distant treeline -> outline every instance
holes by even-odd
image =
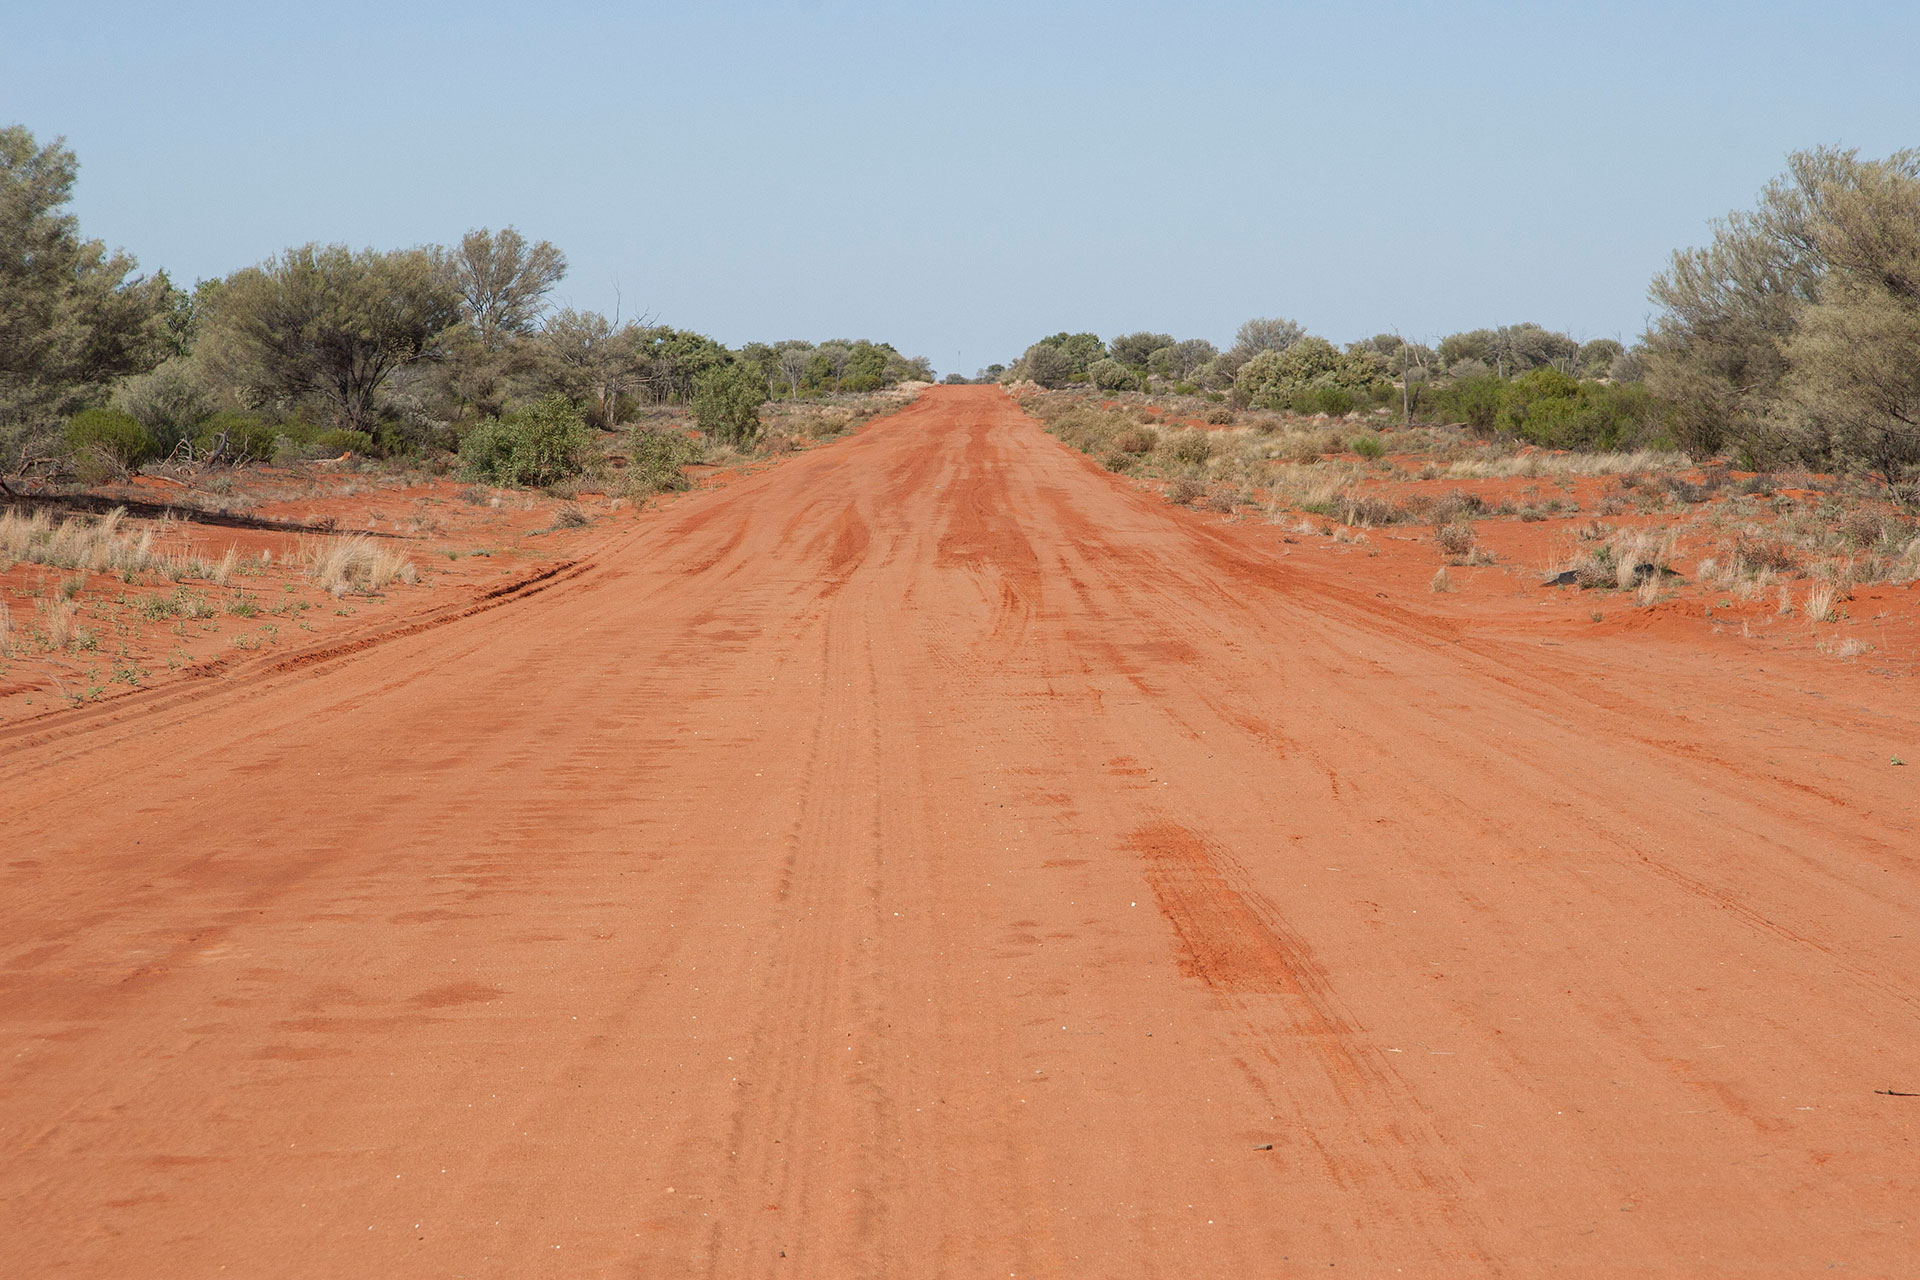
[[[590,426],[613,427],[647,404],[693,402],[703,381],[734,399],[865,391],[932,377],[928,363],[871,340],[751,342],[736,350],[687,329],[547,306],[568,265],[560,249],[512,229],[471,231],[457,245],[378,250],[310,243],[186,290],[162,272],[141,276],[133,259],[84,237],[67,207],[78,163],[60,141],[41,146],[24,127],[0,128],[0,479],[101,466],[124,468],[164,456],[231,461],[354,450],[388,454],[456,450],[474,428],[560,397]]]
[[[1756,210],[1736,212],[1715,225],[1711,246],[1680,251],[1649,288],[1658,312],[1648,331],[1630,346],[1605,338],[1584,342],[1531,323],[1453,333],[1430,346],[1387,333],[1339,347],[1282,318],[1248,320],[1224,353],[1205,340],[1142,331],[1103,341],[1096,334],[1063,332],[1038,340],[1013,363],[981,370],[980,380],[1193,394],[1258,408],[1334,415],[1386,407],[1417,420],[1454,422],[1552,447],[1590,450],[1666,444],[1704,458],[1728,452],[1750,469],[1795,465],[1876,475],[1900,501],[1920,505],[1920,149],[1872,162],[1846,150],[1824,148],[1791,156],[1787,173],[1766,187]]]

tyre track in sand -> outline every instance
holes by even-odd
[[[1849,767],[1913,728],[1915,709],[1779,711],[1747,673],[1677,661],[1653,683],[1631,637],[1550,652],[1430,617],[1281,558],[1272,533],[1171,510],[1053,442],[994,388],[954,388],[727,488],[686,496],[552,577],[389,632],[19,727],[0,739],[0,1274],[64,1276],[1224,1276],[1314,1274],[1900,1274],[1920,1215],[1911,1103],[1873,1091],[1920,1087],[1920,880],[1906,771]],[[1820,768],[1754,747],[1791,736],[1827,747]]]

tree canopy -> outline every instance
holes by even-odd
[[[168,323],[174,292],[165,275],[137,276],[135,259],[80,236],[77,219],[66,210],[78,169],[76,155],[58,140],[43,146],[23,127],[0,128],[0,477],[19,473],[56,448],[66,418],[81,408],[104,401],[112,379],[150,370],[170,352]]]

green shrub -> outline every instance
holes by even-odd
[[[510,422],[491,417],[481,421],[468,430],[460,443],[459,454],[462,475],[469,479],[485,483],[512,483],[497,478],[512,472],[512,455],[518,439],[518,432]]]
[[[1114,358],[1105,358],[1092,363],[1087,370],[1087,377],[1095,388],[1106,391],[1115,391],[1139,389],[1141,377],[1134,371]]]
[[[637,496],[687,488],[681,467],[698,459],[699,447],[681,431],[670,429],[663,430],[640,426],[629,433],[629,463],[626,474],[629,491]]]
[[[1245,364],[1235,377],[1235,396],[1242,402],[1269,409],[1296,409],[1296,399],[1306,394],[1315,407],[1304,412],[1347,412],[1384,381],[1378,361],[1363,352],[1342,352],[1324,339],[1308,335],[1282,350],[1261,351]]]
[[[1360,435],[1352,438],[1350,445],[1353,452],[1363,458],[1370,460],[1378,460],[1386,454],[1386,445],[1377,435]]]
[[[509,487],[543,487],[580,474],[584,470],[591,440],[580,411],[564,396],[553,395],[504,417],[486,419],[469,431],[460,448],[461,468],[468,479]]]
[[[1295,393],[1286,399],[1286,407],[1299,414],[1326,414],[1330,416],[1342,416],[1355,410],[1359,403],[1354,393],[1347,389],[1336,387],[1312,387]]]
[[[195,456],[237,463],[252,460],[264,460],[273,456],[278,436],[290,430],[305,431],[303,424],[293,423],[273,426],[252,415],[224,409],[211,415],[197,429],[193,442]]]
[[[1506,382],[1491,372],[1459,378],[1430,392],[1433,413],[1444,421],[1463,423],[1480,435],[1491,435],[1496,428],[1505,400]]]
[[[348,453],[366,455],[376,451],[376,440],[368,433],[346,429],[318,429],[306,424],[295,421],[279,425],[272,452],[272,459],[276,464],[336,458]]]
[[[743,362],[718,367],[701,374],[695,383],[691,409],[696,426],[711,439],[740,448],[750,447],[760,432],[759,408],[767,399],[767,382],[756,367]]]
[[[94,408],[81,411],[72,418],[65,432],[69,448],[77,456],[92,454],[95,460],[107,462],[112,469],[131,470],[159,456],[159,449],[153,435],[129,414],[115,410]]]
[[[1564,449],[1609,450],[1646,441],[1655,420],[1655,407],[1650,393],[1640,384],[1609,385],[1579,381],[1553,368],[1537,368],[1508,382],[1497,423],[1500,428],[1535,445]]]
[[[312,443],[315,448],[323,450],[326,456],[338,456],[345,453],[366,454],[374,450],[374,439],[370,434],[355,430],[335,428],[315,433]]]

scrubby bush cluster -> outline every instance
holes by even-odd
[[[1092,333],[1059,333],[1038,341],[998,377],[1057,389],[1083,383],[1102,393],[1196,394],[1233,405],[1287,414],[1342,417],[1391,407],[1407,422],[1465,424],[1481,435],[1570,450],[1680,449],[1701,460],[1729,452],[1748,469],[1794,466],[1875,476],[1899,502],[1920,506],[1920,148],[1872,162],[1851,151],[1824,148],[1791,156],[1788,173],[1767,187],[1756,210],[1734,213],[1717,226],[1709,247],[1680,251],[1650,289],[1660,313],[1642,341],[1631,347],[1606,337],[1585,342],[1530,322],[1449,334],[1432,347],[1383,333],[1340,348],[1287,319],[1248,320],[1228,351],[1143,330],[1104,341]],[[1115,451],[1109,465],[1125,466],[1125,451]]]
[[[751,343],[735,351],[697,332],[547,306],[568,265],[560,249],[512,229],[471,231],[456,244],[385,251],[309,243],[185,291],[161,274],[138,276],[133,260],[82,238],[68,205],[77,168],[72,151],[15,127],[0,129],[0,484],[30,474],[102,482],[164,460],[197,465],[364,455],[453,455],[469,474],[503,484],[554,483],[588,464],[590,433],[633,423],[649,405],[688,405],[716,442],[744,449],[760,434],[755,409],[770,396],[836,398],[932,379],[928,363],[874,341]]]

